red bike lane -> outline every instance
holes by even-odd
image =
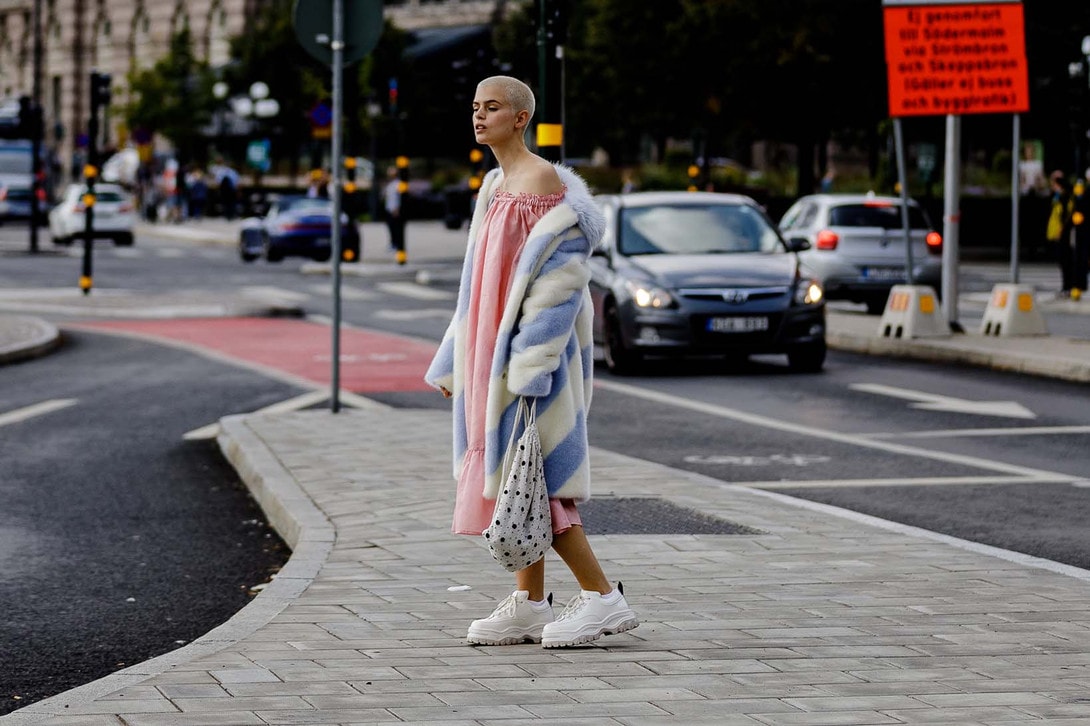
[[[110,320],[83,322],[73,328],[129,335],[203,351],[258,368],[271,369],[318,384],[330,384],[332,376],[332,330],[330,326],[298,319],[245,317],[154,320]],[[340,388],[356,393],[431,391],[422,379],[438,345],[429,342],[382,332],[342,326],[340,338]]]

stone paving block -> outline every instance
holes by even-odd
[[[305,726],[309,724],[378,723],[396,723],[404,721],[387,709],[372,709],[340,711],[280,711],[260,712],[261,723],[283,726]]]
[[[850,712],[826,712],[814,713],[750,714],[757,720],[769,726],[868,726],[883,724],[900,724],[905,722],[890,716],[876,712],[858,711]]]

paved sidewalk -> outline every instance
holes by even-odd
[[[147,726],[182,724],[493,724],[537,721],[571,724],[998,724],[1090,723],[1090,573],[716,480],[599,450],[592,451],[597,497],[649,497],[759,530],[747,535],[625,534],[593,536],[609,575],[626,582],[628,598],[641,617],[640,628],[586,647],[546,651],[539,646],[477,647],[464,643],[467,621],[487,613],[512,588],[509,575],[493,563],[481,540],[448,534],[454,488],[447,453],[450,415],[442,411],[377,410],[227,418],[220,443],[295,552],[286,568],[247,608],[201,641],[1,718],[3,724]],[[548,584],[562,603],[575,590],[566,570],[550,555]]]

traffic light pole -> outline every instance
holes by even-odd
[[[562,9],[563,0],[537,0],[539,11],[539,19],[537,35],[539,71],[540,119],[537,125],[537,150],[539,155],[550,161],[563,161],[563,86],[562,82],[563,54],[562,34],[565,18]]]
[[[87,189],[82,199],[85,209],[84,250],[80,287],[84,295],[89,295],[92,287],[93,271],[93,251],[94,205],[95,201],[94,186],[97,175],[97,147],[96,143],[99,129],[97,101],[99,78],[97,73],[92,72],[90,77],[91,91],[91,111],[88,123],[88,135],[87,162],[83,172]]]
[[[42,137],[44,132],[41,102],[41,76],[42,54],[41,19],[42,11],[41,0],[34,0],[33,11],[33,53],[31,111],[33,123],[31,131],[32,151],[32,169],[33,179],[31,192],[30,236],[29,243],[30,253],[39,252],[39,228],[42,212],[39,198],[44,192],[42,156]]]
[[[333,106],[331,154],[333,218],[332,223],[332,260],[333,306],[332,341],[332,366],[330,403],[332,414],[340,411],[340,386],[341,272],[340,266],[342,254],[341,214],[342,182],[342,140],[343,128],[342,121],[343,89],[344,15],[343,0],[333,0],[331,49],[332,53],[332,82]]]

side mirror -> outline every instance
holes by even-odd
[[[791,237],[786,240],[787,251],[796,253],[808,250],[812,247],[809,240],[804,237]]]

